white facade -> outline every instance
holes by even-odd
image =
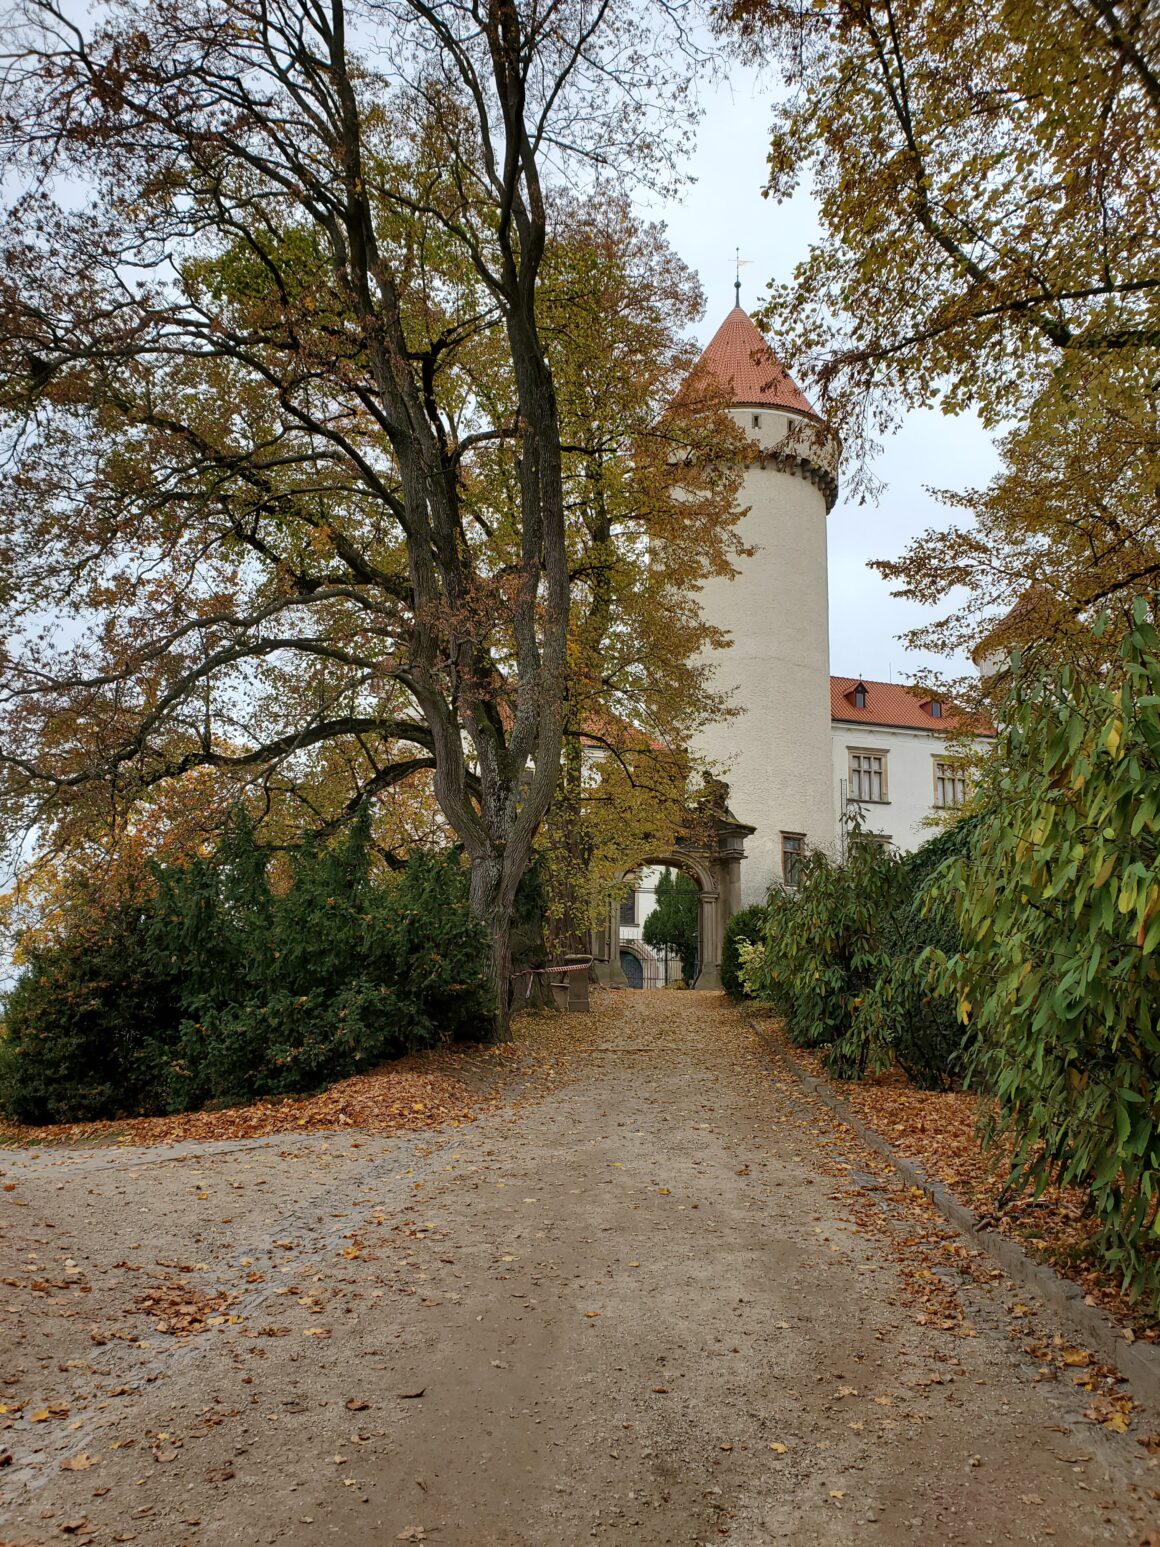
[[[931,837],[938,828],[938,818],[963,800],[966,777],[959,752],[948,750],[946,732],[834,720],[832,724],[832,786],[835,829],[841,832],[841,819],[848,806],[859,806],[866,829],[904,853],[914,849]],[[870,789],[878,792],[877,774],[881,775],[881,798],[864,794],[867,770],[875,780]],[[975,738],[976,747],[987,745],[983,738]],[[859,764],[852,767],[853,758],[868,760]]]
[[[737,421],[768,456],[748,469],[740,498],[747,511],[738,528],[742,540],[757,551],[740,562],[736,579],[711,579],[703,588],[701,602],[707,620],[732,634],[733,647],[713,657],[717,683],[731,690],[741,715],[716,725],[700,739],[695,750],[713,762],[730,785],[730,807],[739,819],[757,828],[746,844],[741,876],[742,906],[762,900],[771,885],[782,880],[782,834],[805,838],[811,846],[832,847],[835,838],[828,663],[827,493],[805,460],[782,455],[795,436],[809,437],[812,456],[827,433],[804,415],[748,405],[731,410]]]

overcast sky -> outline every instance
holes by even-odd
[[[831,670],[835,675],[861,675],[882,680],[908,680],[919,674],[926,660],[946,673],[949,662],[906,652],[896,637],[930,613],[892,596],[884,579],[866,567],[869,560],[899,555],[910,536],[947,520],[950,513],[926,492],[926,485],[951,488],[976,486],[986,481],[997,462],[990,439],[973,418],[947,418],[935,411],[913,414],[886,446],[874,469],[887,485],[877,505],[856,505],[841,499],[828,518]],[[776,205],[761,198],[775,87],[734,66],[730,83],[706,94],[707,116],[701,127],[694,169],[697,180],[677,204],[661,208],[675,250],[699,272],[709,301],[700,335],[706,343],[733,304],[734,248],[750,263],[742,269],[741,305],[752,311],[759,305],[768,279],[787,280],[819,228],[809,194],[801,194],[789,205]]]

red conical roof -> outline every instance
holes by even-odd
[[[724,387],[729,388],[735,405],[747,407],[772,407],[792,410],[818,418],[817,414],[747,313],[738,304],[728,315],[702,354],[699,365],[708,368]]]

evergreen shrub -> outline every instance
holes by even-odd
[[[686,986],[693,986],[699,969],[698,954],[698,929],[699,895],[695,882],[681,870],[673,872],[667,866],[657,879],[655,907],[644,921],[642,936],[645,943],[654,949],[669,949],[676,952],[681,962],[682,976]]]
[[[127,1111],[164,1111],[167,1071],[155,1037],[158,1026],[176,1026],[180,1010],[175,987],[168,975],[155,972],[146,937],[146,908],[136,896],[121,896],[112,904],[83,888],[73,901],[66,936],[28,952],[28,962],[8,996],[0,1040],[0,1110],[16,1121],[31,1123],[84,1122]]]
[[[486,939],[468,908],[467,875],[453,855],[416,855],[400,876],[372,875],[369,818],[365,812],[336,843],[308,842],[289,858],[287,875],[277,877],[242,812],[211,856],[153,869],[153,891],[97,907],[81,897],[52,945],[33,952],[7,1003],[0,1045],[0,1109],[21,1122],[51,1122],[183,1110],[248,1098],[309,1091],[446,1036],[482,1034],[487,1020]]]

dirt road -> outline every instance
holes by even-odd
[[[0,1154],[0,1303],[6,1323],[0,1402],[0,1543],[226,1544],[426,1541],[448,1547],[565,1547],[569,1544],[916,1544],[1160,1542],[1160,1464],[1136,1440],[1159,1423],[1138,1412],[1127,1435],[1083,1418],[1093,1398],[1041,1352],[1053,1328],[927,1213],[796,1088],[778,1078],[745,1022],[717,996],[663,993],[606,996],[598,1015],[556,1024],[582,1043],[576,1057],[509,1094],[478,1122],[456,1131],[386,1140],[351,1134],[232,1144]]]

